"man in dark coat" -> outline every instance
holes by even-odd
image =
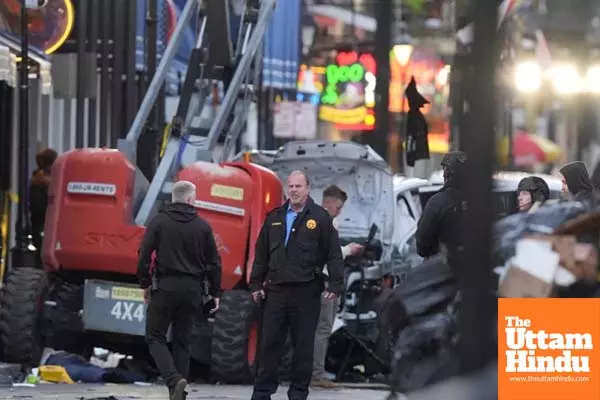
[[[465,152],[458,151],[449,153],[443,158],[442,165],[444,176],[444,185],[442,189],[431,197],[426,204],[418,224],[416,235],[417,252],[422,257],[426,258],[431,257],[443,251],[446,255],[450,264],[454,267],[453,258],[462,245],[461,236],[463,228],[461,226],[462,216],[466,210],[463,193],[464,187],[464,171],[466,160]]]
[[[205,280],[209,283],[210,292],[215,306],[209,313],[213,313],[218,309],[221,293],[221,261],[211,227],[206,220],[198,216],[195,204],[197,190],[195,185],[188,181],[177,181],[172,188],[171,203],[165,206],[149,223],[140,246],[137,273],[140,286],[144,291],[144,299],[148,304],[146,320],[146,339],[150,353],[170,392],[170,400],[183,400],[187,397],[185,391],[190,365],[190,343],[194,330],[194,321],[199,317],[203,318],[202,307]],[[172,337],[172,355],[167,345],[166,335],[170,326]],[[151,263],[154,263],[152,275],[150,273]]]
[[[292,171],[287,180],[288,202],[268,213],[256,243],[255,257],[250,278],[250,290],[255,301],[264,301],[259,364],[251,400],[270,400],[278,386],[278,367],[286,334],[291,331],[293,350],[292,368],[288,393],[288,400],[307,400],[313,367],[314,342],[321,306],[321,297],[334,300],[343,294],[344,266],[342,252],[337,231],[329,214],[324,208],[315,203],[309,195],[310,189],[309,177],[301,171]],[[327,290],[325,290],[322,273],[325,263],[329,274]]]

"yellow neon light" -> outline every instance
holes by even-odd
[[[321,106],[319,115],[320,119],[326,121],[338,124],[345,124],[350,125],[355,124],[359,124],[364,122],[367,115],[367,108],[363,106],[351,109],[339,109],[334,107],[328,106]]]
[[[66,24],[66,28],[61,37],[51,46],[47,49],[45,51],[46,54],[49,55],[53,53],[59,49],[64,43],[68,38],[73,28],[74,24],[75,14],[73,4],[71,0],[63,0],[66,10],[66,17],[67,19]]]

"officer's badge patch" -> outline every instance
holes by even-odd
[[[313,219],[309,219],[306,223],[306,227],[311,230],[316,228],[317,224],[315,220]]]

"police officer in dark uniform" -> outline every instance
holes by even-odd
[[[150,352],[169,390],[171,400],[184,400],[190,363],[189,342],[197,317],[202,315],[202,305],[205,281],[209,282],[210,294],[214,299],[215,306],[210,313],[215,312],[219,305],[221,273],[221,262],[211,227],[206,221],[198,216],[194,204],[196,197],[196,185],[187,181],[178,181],[172,187],[172,203],[168,205],[153,218],[146,229],[140,248],[137,274],[141,287],[144,291],[144,298],[148,305],[146,323],[146,338]],[[169,351],[166,341],[167,330],[172,323],[172,357]],[[150,271],[151,256],[155,253],[155,267],[151,278]]]
[[[258,374],[255,381],[252,400],[270,400],[278,386],[278,366],[288,332],[290,332],[294,349],[288,394],[289,400],[305,400],[308,396],[313,364],[313,349],[322,296],[333,299],[343,292],[343,259],[337,232],[327,211],[309,198],[309,179],[302,171],[293,171],[287,181],[289,200],[282,206],[274,210],[267,216],[256,244],[255,258],[250,280],[250,288],[255,301],[265,300]],[[326,263],[329,271],[328,289],[324,292],[322,270]]]

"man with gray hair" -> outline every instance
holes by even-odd
[[[211,295],[215,300],[215,306],[211,312],[217,311],[221,291],[220,285],[221,275],[221,262],[211,227],[205,220],[198,216],[194,205],[196,197],[196,186],[187,180],[174,183],[172,190],[172,203],[163,208],[149,223],[139,250],[139,257],[137,273],[141,288],[144,290],[144,300],[148,305],[146,323],[146,339],[152,356],[169,389],[171,400],[185,400],[190,360],[189,342],[194,322],[202,312],[202,295],[204,291],[204,282],[208,281]],[[172,356],[169,352],[166,341],[167,329],[172,325]]]

